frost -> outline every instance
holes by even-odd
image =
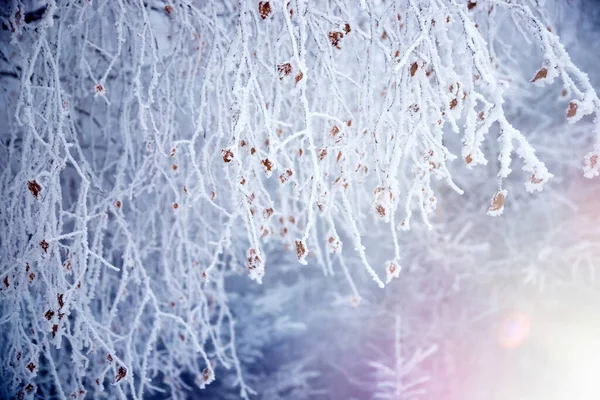
[[[510,188],[513,204],[530,201],[519,197],[511,177],[519,175],[529,193],[539,191],[557,172],[547,146],[562,151],[585,142],[565,132],[537,150],[538,132],[517,129],[508,110],[537,113],[533,106],[510,103],[512,90],[532,91],[553,82],[562,86],[560,117],[572,124],[591,114],[597,118],[588,133],[596,141],[583,161],[586,178],[599,175],[600,101],[586,74],[575,65],[547,22],[545,9],[531,8],[535,2],[375,1],[290,1],[134,2],[121,0],[66,2],[16,1],[3,2],[0,65],[0,157],[1,207],[0,216],[0,394],[5,398],[51,394],[57,398],[146,398],[157,392],[180,399],[190,384],[208,392],[220,384],[235,388],[244,399],[253,393],[248,376],[269,394],[278,393],[274,379],[258,379],[254,364],[275,334],[263,326],[239,344],[236,334],[276,315],[277,297],[286,293],[284,281],[305,282],[302,274],[320,267],[328,279],[343,279],[343,306],[359,313],[372,298],[360,295],[358,281],[363,275],[381,288],[400,276],[400,258],[406,275],[420,268],[407,262],[415,244],[434,239],[442,254],[463,248],[463,241],[437,234],[439,220],[448,209],[479,207],[496,188]],[[289,392],[312,394],[306,387],[314,375],[292,363],[283,380]],[[512,50],[531,51],[523,43],[530,42],[542,55],[525,74],[512,68]],[[427,358],[421,353],[412,363],[402,359],[390,370],[374,364],[385,382],[403,382],[402,371]],[[501,189],[491,199],[487,214],[497,216],[503,213],[508,190]],[[525,41],[506,44],[500,20],[521,32]],[[271,278],[283,287],[267,305],[260,295]],[[299,282],[288,291],[300,296],[304,287]],[[289,321],[280,321],[281,329],[297,326]],[[486,246],[469,245],[469,250],[485,251]]]

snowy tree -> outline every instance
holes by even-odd
[[[0,319],[1,394],[8,398],[142,398],[157,394],[185,399],[192,384],[203,390],[217,378],[221,395],[247,398],[258,391],[272,398],[309,395],[318,378],[304,359],[288,360],[279,368],[255,368],[265,348],[302,325],[284,316],[277,303],[295,304],[312,286],[331,307],[363,306],[365,315],[391,301],[387,294],[360,295],[364,273],[380,287],[404,280],[405,300],[417,308],[444,310],[442,290],[471,293],[490,289],[473,268],[455,268],[491,256],[502,267],[514,262],[501,252],[529,232],[501,221],[473,224],[478,216],[498,216],[511,206],[519,216],[533,218],[534,199],[522,192],[513,177],[523,181],[526,192],[540,192],[551,178],[576,163],[587,179],[599,175],[600,124],[592,121],[545,138],[541,129],[519,129],[510,115],[541,112],[528,96],[546,85],[556,102],[547,106],[570,125],[598,112],[600,101],[587,75],[572,62],[554,29],[550,9],[543,2],[465,1],[222,1],[57,1],[15,0],[2,3],[0,61],[1,100]],[[484,277],[496,283],[519,278],[538,285],[548,281],[528,256],[525,268],[502,268]],[[430,348],[443,338],[394,328],[394,344],[409,342],[410,352]],[[289,252],[300,263],[320,267],[324,275],[341,275],[350,289],[333,288],[334,278],[313,276],[282,253]],[[381,373],[398,384],[402,365],[398,355],[396,371],[373,360]],[[580,269],[591,262],[577,256],[581,249],[562,255]],[[242,289],[270,279],[274,289]],[[460,311],[467,319],[494,305]],[[553,250],[541,247],[535,257],[546,260]],[[572,237],[573,246],[594,246]],[[446,319],[458,310],[446,305]],[[523,172],[511,174],[517,164]]]

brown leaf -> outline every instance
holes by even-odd
[[[411,65],[410,69],[410,73],[411,77],[414,77],[418,68],[418,64],[415,62]]]
[[[545,68],[541,68],[536,74],[534,78],[531,82],[534,82],[540,79],[543,79],[547,77],[548,70],[544,67]]]
[[[469,0],[467,6],[468,10],[472,10],[477,4],[477,2],[473,2]]]
[[[505,196],[503,192],[502,191],[499,191],[494,195],[491,205],[488,210],[492,212],[501,210],[503,208],[505,200]]]
[[[268,159],[263,159],[261,162],[264,167],[267,171],[271,171],[273,166],[272,162]]]
[[[266,2],[260,1],[258,7],[259,14],[262,19],[264,20],[270,15],[272,10],[270,4],[267,0]]]
[[[209,368],[205,368],[202,373],[202,378],[204,382],[208,382],[211,378],[212,374],[211,370]]]
[[[303,259],[306,252],[306,250],[304,245],[302,241],[298,240],[296,240],[295,243],[296,247],[296,251],[298,260],[299,260]]]
[[[284,76],[289,76],[292,71],[292,67],[290,63],[285,63],[277,65],[277,69],[280,75],[280,80],[283,79]]]
[[[530,182],[534,184],[538,184],[543,182],[543,179],[537,178],[534,173],[530,178]]]
[[[224,163],[225,162],[227,163],[231,162],[234,156],[230,149],[224,149],[223,151],[222,149]]]
[[[339,46],[341,40],[344,36],[345,35],[341,32],[333,31],[335,32],[330,32],[328,33],[328,37],[332,45],[338,49],[342,49]]]
[[[454,99],[450,102],[450,109],[454,109],[456,107],[457,103],[458,103],[456,98]]]
[[[115,377],[115,382],[119,382],[121,380],[126,377],[127,371],[125,367],[120,366],[118,369],[118,372],[116,376]]]
[[[327,149],[321,149],[319,152],[319,160],[322,161],[327,154]]]
[[[574,117],[576,114],[578,106],[574,102],[570,102],[569,105],[569,107],[567,111],[567,117],[570,118]]]
[[[42,189],[40,185],[34,180],[32,181],[28,181],[28,189],[37,200],[38,196],[39,193]]]

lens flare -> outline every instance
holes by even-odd
[[[500,346],[507,349],[515,348],[521,345],[526,340],[529,335],[530,329],[530,319],[525,313],[519,312],[513,312],[506,316],[499,328],[497,339]]]

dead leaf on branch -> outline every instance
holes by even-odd
[[[531,82],[535,82],[538,80],[546,78],[548,73],[548,69],[544,67],[545,68],[542,68],[537,72],[535,76]]]
[[[411,65],[410,70],[410,74],[413,78],[416,73],[418,68],[418,64],[415,62]]]
[[[28,189],[37,200],[39,193],[42,189],[40,185],[34,180],[32,181],[28,181]]]
[[[227,149],[223,149],[225,150],[222,150],[224,163],[225,162],[228,163],[232,161],[233,156],[234,156],[231,150]]]
[[[344,36],[345,35],[341,32],[335,31],[334,32],[330,32],[328,33],[328,37],[332,45],[338,49],[342,49],[339,45],[341,40]]]
[[[494,196],[491,201],[491,204],[488,210],[488,215],[493,216],[498,216],[502,214],[505,202],[507,191],[505,190],[499,190]]]
[[[258,7],[258,9],[260,17],[264,20],[271,14],[272,10],[269,2],[267,0],[266,2],[260,1]]]
[[[575,116],[576,115],[578,106],[574,102],[570,102],[569,105],[569,107],[567,111],[567,118],[571,118]]]
[[[289,75],[292,71],[292,67],[290,63],[285,63],[277,65],[277,69],[280,75],[280,80],[284,79],[282,78]]]
[[[306,249],[304,243],[300,240],[296,240],[295,243],[296,247],[296,251],[298,260],[303,260],[306,253]]]
[[[126,377],[127,372],[126,368],[125,368],[121,366],[118,369],[117,375],[115,377],[115,382],[119,382],[120,381],[124,378]]]

